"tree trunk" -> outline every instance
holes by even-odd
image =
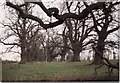
[[[61,61],[65,61],[65,57],[66,53],[68,50],[69,49],[64,48],[61,53]]]
[[[104,46],[105,46],[104,42],[105,38],[101,37],[100,37],[98,41],[95,53],[94,59],[92,63],[96,65],[99,65],[103,63],[103,58],[102,60],[101,55],[103,57]]]
[[[22,53],[21,55],[21,59],[20,64],[25,64],[26,62],[26,58]]]
[[[95,53],[95,56],[93,61],[92,64],[99,65],[103,63],[103,61],[101,57],[99,56],[101,55],[96,52]],[[101,53],[101,52],[100,51],[100,53]]]
[[[20,63],[23,64],[25,63],[27,59],[25,49],[25,47],[22,43],[21,48],[21,59]]]
[[[78,51],[74,51],[74,54],[72,60],[74,62],[79,62],[80,61],[80,57],[79,56],[80,52]]]
[[[52,54],[48,53],[50,54],[47,54],[47,61],[49,62],[53,61],[53,59]]]
[[[21,38],[21,59],[20,63],[24,64],[24,63],[28,61],[29,58],[27,57],[26,48],[26,43],[25,36],[24,34]]]
[[[61,57],[61,61],[65,61],[65,55],[62,55]]]

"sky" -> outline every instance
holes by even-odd
[[[3,60],[7,60],[5,59],[10,60],[15,60],[20,61],[20,55],[18,54],[13,53],[9,53],[3,54],[2,52],[6,50],[6,48],[10,47],[11,46],[6,46],[0,43],[0,58],[1,56]],[[44,1],[45,6],[48,7],[52,7],[53,6],[59,8],[60,11],[63,3],[62,1],[64,0],[41,0]],[[5,20],[5,12],[3,8],[4,8],[3,3],[4,5],[5,0],[0,0],[0,12],[1,10],[0,17],[1,15],[0,19],[0,23],[2,20]],[[4,37],[4,28],[1,28],[1,24],[0,27],[0,38],[3,37]],[[112,40],[118,40],[114,35],[111,35],[107,37],[109,38],[107,39]],[[36,14],[39,13],[38,10],[41,11],[42,11],[42,10],[38,8],[34,9],[37,10],[35,12]],[[60,26],[61,28],[62,26],[63,25],[60,25],[54,29],[58,29],[61,30]],[[44,20],[48,20],[47,16],[43,18],[47,18]],[[10,39],[8,40],[11,41],[14,39],[12,38]],[[42,14],[45,16],[45,15],[44,11]],[[16,50],[19,51],[21,49]],[[49,5],[52,4],[54,5]],[[16,0],[18,1],[20,0]],[[17,49],[13,49],[15,50]]]

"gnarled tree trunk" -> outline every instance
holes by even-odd
[[[95,53],[94,59],[92,63],[98,65],[102,64],[103,63],[103,59],[101,58],[101,54],[103,57],[103,53],[105,45],[104,41],[106,37],[106,35],[99,35],[98,43],[97,44],[96,48],[97,52],[96,50]],[[98,54],[98,52],[99,52],[99,53]]]

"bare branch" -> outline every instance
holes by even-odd
[[[109,34],[113,32],[118,30],[119,28],[120,30],[120,26],[116,26],[118,27],[112,29],[108,31],[107,30],[107,34]]]
[[[48,29],[49,28],[54,27],[61,24],[68,18],[74,18],[78,20],[82,20],[83,19],[91,12],[92,12],[93,9],[99,9],[103,8],[103,2],[99,2],[91,5],[89,6],[85,9],[78,15],[77,15],[74,13],[66,13],[62,15],[53,15],[54,17],[58,19],[58,21],[48,24],[44,24],[42,20],[39,18],[32,15],[31,15],[24,13],[22,9],[17,5],[15,5],[9,2],[6,2],[6,5],[11,7],[17,10],[18,11],[19,11],[21,17],[23,18],[27,18],[37,21],[44,29]],[[46,9],[44,5],[43,6],[42,2],[34,2],[34,3],[39,5],[43,10],[46,14],[47,12],[48,17],[49,16],[51,15],[48,15],[49,12],[50,14],[49,9]]]
[[[6,43],[0,40],[0,43],[3,43],[5,45],[15,45],[20,46],[20,44],[16,43]]]

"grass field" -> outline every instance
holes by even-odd
[[[48,63],[44,62],[37,62],[22,64],[19,65],[14,63],[15,64],[11,63],[3,64],[2,67],[2,81],[100,81],[100,80],[104,81],[109,80],[113,81],[113,80],[117,81],[118,79],[118,70],[114,70],[112,75],[110,77],[107,72],[106,74],[107,70],[107,67],[105,66],[102,67],[97,70],[97,74],[95,74],[95,67],[97,67],[93,65],[87,66],[85,65],[91,63],[90,61],[82,61],[80,62],[46,62]]]

